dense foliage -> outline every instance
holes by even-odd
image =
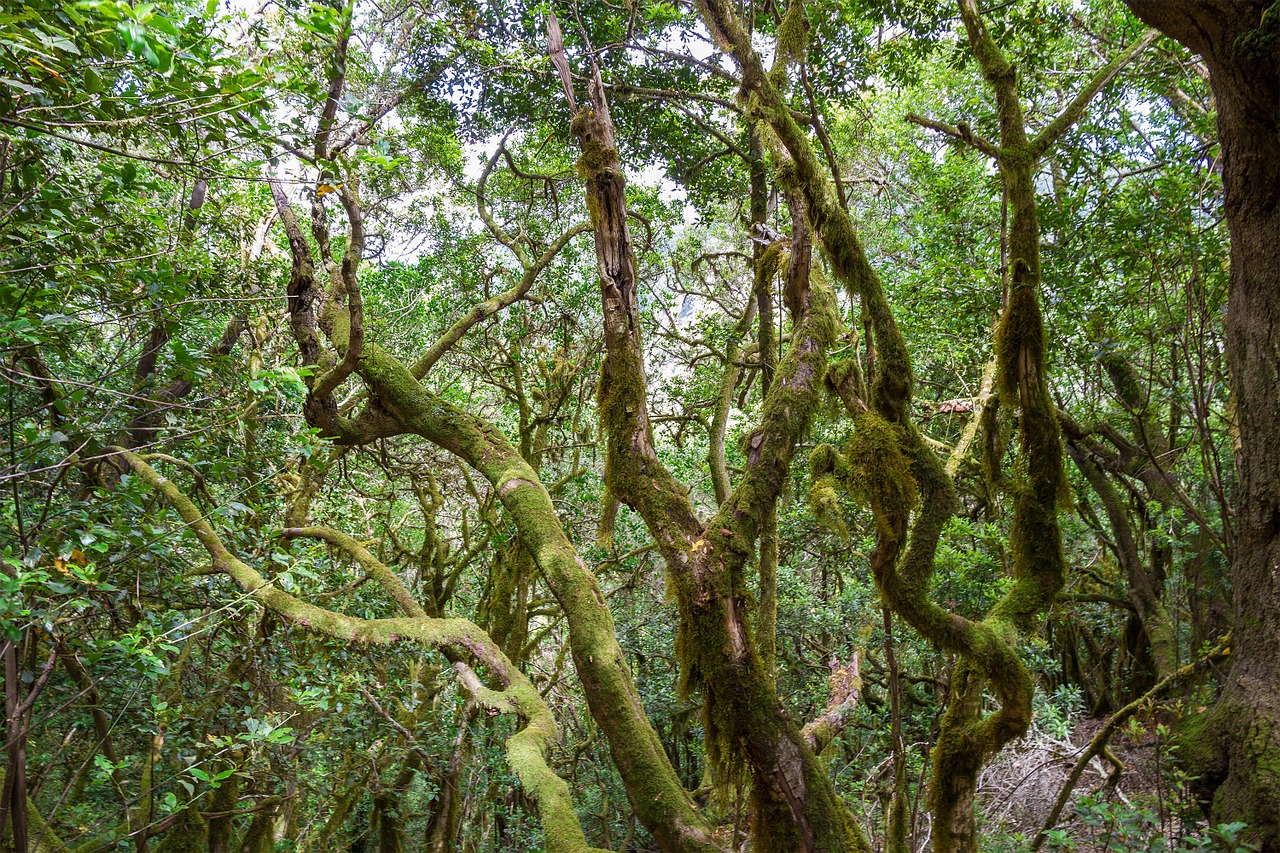
[[[232,2],[0,0],[0,372],[4,373],[0,596],[6,712],[0,851],[355,851],[1267,849],[1280,842],[1279,684],[1236,660],[1233,644],[1258,660],[1272,628],[1241,603],[1280,608],[1280,591],[1244,571],[1274,538],[1254,447],[1277,381],[1232,338],[1244,249],[1217,113],[1235,60],[1280,73],[1280,7],[1260,2],[1231,49],[1201,46],[1140,2],[886,2],[535,4],[438,0]],[[1224,687],[1233,666],[1263,698],[1249,734],[1230,727],[1244,700]]]

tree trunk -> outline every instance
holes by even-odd
[[[807,257],[793,289],[796,309],[791,347],[778,367],[765,402],[761,425],[748,439],[747,467],[737,487],[705,526],[698,520],[686,493],[657,458],[648,412],[641,326],[637,295],[637,264],[628,229],[625,186],[603,84],[596,69],[590,87],[591,103],[577,112],[572,128],[583,149],[577,166],[587,186],[587,202],[595,232],[606,348],[598,406],[602,431],[609,441],[605,480],[611,492],[641,515],[667,563],[669,586],[682,612],[676,650],[682,666],[682,688],[703,693],[708,757],[721,771],[719,781],[752,780],[752,841],[756,851],[870,850],[850,814],[836,793],[826,766],[813,753],[779,699],[758,647],[742,575],[785,480],[798,436],[804,432],[821,399],[827,352],[839,323],[834,297],[828,289],[808,286]],[[626,784],[641,821],[645,820],[632,785]]]
[[[1215,707],[1189,729],[1200,733],[1184,753],[1212,792],[1211,818],[1215,821],[1245,820],[1265,850],[1280,846],[1280,625],[1280,208],[1280,2],[1209,0],[1175,3],[1152,0],[1126,0],[1138,16],[1202,56],[1208,66],[1218,114],[1226,215],[1231,238],[1231,263],[1225,336],[1238,429],[1240,486],[1236,510],[1237,544],[1231,567],[1234,617],[1232,666]]]

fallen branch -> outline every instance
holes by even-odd
[[[1039,850],[1048,838],[1047,834],[1056,824],[1088,764],[1099,754],[1105,753],[1114,768],[1117,760],[1107,750],[1107,745],[1115,730],[1144,707],[1167,692],[1203,667],[1226,658],[1230,654],[1229,635],[1204,657],[1182,667],[1160,681],[1145,694],[1122,708],[1109,718],[1080,756],[1059,793],[1053,807],[1031,845],[1032,852]],[[1114,770],[1109,779],[1114,779],[1117,774]]]

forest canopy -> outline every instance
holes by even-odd
[[[0,619],[5,711],[0,851],[100,853],[751,851],[1239,851],[1280,849],[1280,3],[1273,0],[871,0],[544,2],[453,0],[0,0],[0,420]]]

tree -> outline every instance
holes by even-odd
[[[907,850],[928,832],[937,851],[982,848],[980,773],[1048,712],[1054,688],[1087,691],[1094,711],[1128,714],[1204,672],[1199,646],[1218,638],[1212,618],[1184,626],[1178,596],[1222,554],[1243,561],[1245,528],[1229,516],[1230,471],[1214,462],[1229,443],[1206,354],[1213,350],[1216,224],[1178,218],[1195,180],[1210,211],[1217,196],[1207,166],[1181,156],[1184,136],[1205,150],[1197,81],[1120,6],[958,8],[959,17],[899,4],[665,5],[578,10],[416,1],[222,13],[214,6],[90,4],[58,13],[96,26],[6,39],[0,234],[11,249],[4,280],[8,439],[6,514],[6,783],[0,827],[18,845],[260,851],[287,839],[301,849],[422,849]],[[1143,281],[1186,275],[1188,299],[1173,348],[1151,333]],[[1126,246],[1124,219],[1149,225],[1148,246]],[[176,140],[180,157],[137,128],[144,118]],[[1267,833],[1265,807],[1238,813]],[[1178,255],[1186,231],[1203,268]],[[1150,85],[1134,62],[1166,70]],[[558,78],[569,110],[544,90]]]
[[[1234,658],[1220,698],[1200,725],[1195,760],[1216,818],[1247,820],[1266,845],[1280,843],[1280,771],[1273,760],[1280,747],[1280,716],[1275,691],[1279,628],[1276,622],[1280,588],[1276,567],[1280,558],[1280,492],[1275,383],[1280,357],[1273,340],[1280,325],[1277,242],[1280,232],[1280,194],[1276,184],[1280,158],[1280,6],[1258,2],[1243,4],[1196,3],[1177,8],[1158,3],[1130,2],[1136,14],[1205,59],[1216,99],[1226,214],[1231,234],[1231,266],[1226,338],[1239,440],[1240,489],[1237,500],[1237,549],[1232,564]]]

